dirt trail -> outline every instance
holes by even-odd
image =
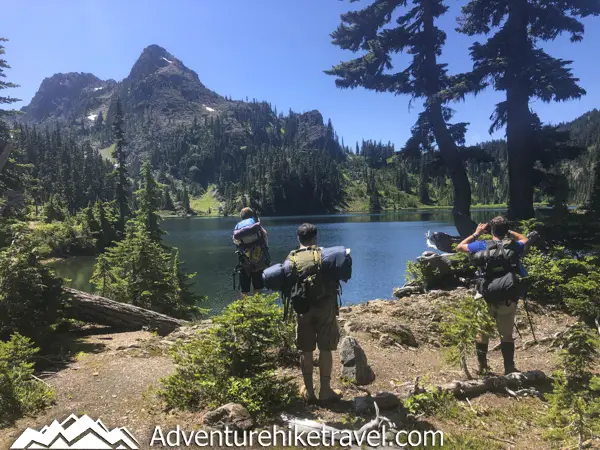
[[[202,413],[166,412],[154,394],[162,379],[174,370],[174,366],[166,351],[168,342],[148,332],[105,333],[97,329],[92,333],[75,340],[79,350],[74,360],[54,374],[43,378],[56,390],[56,404],[35,418],[28,417],[18,420],[12,427],[0,430],[0,449],[7,449],[26,427],[39,429],[56,419],[61,420],[72,414],[87,414],[95,419],[100,418],[108,428],[125,427],[140,441],[140,448],[147,448],[155,425],[172,428],[178,424],[191,430],[200,428]],[[365,351],[377,378],[373,384],[365,387],[369,392],[385,391],[400,393],[403,384],[411,384],[419,376],[423,385],[442,383],[465,378],[461,371],[445,362],[435,326],[442,319],[437,311],[439,304],[455,301],[466,293],[458,291],[450,294],[437,292],[391,301],[373,301],[362,305],[343,308],[339,319],[344,332],[355,336]],[[547,406],[538,399],[515,400],[510,398],[489,394],[471,400],[471,405],[461,401],[460,410],[443,417],[422,417],[423,422],[447,433],[488,438],[485,449],[502,448],[536,449],[550,448],[550,444],[542,439],[543,427],[535,419],[543,414]],[[521,370],[540,369],[550,375],[556,364],[556,349],[552,347],[551,337],[565,328],[573,319],[559,312],[540,310],[532,314],[538,339],[549,338],[542,344],[533,344],[531,333],[523,316],[519,315],[518,322],[522,337],[517,337],[517,364]],[[345,394],[343,401],[328,409],[316,406],[298,405],[291,413],[345,427],[359,425],[373,417],[357,417],[354,412],[352,399],[366,395],[364,390],[342,383],[339,378],[339,357],[335,353],[333,384]],[[410,329],[416,340],[417,347],[402,344],[404,326]],[[498,370],[502,367],[500,351],[490,351],[491,367]],[[282,369],[296,378],[300,385],[300,373],[296,367]]]

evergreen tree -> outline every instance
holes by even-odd
[[[592,188],[591,190],[587,207],[590,213],[596,217],[600,217],[600,158],[594,163],[594,172]]]
[[[7,127],[2,118],[9,115],[14,114],[14,110],[8,110],[0,109],[0,175],[2,172],[9,160],[9,156],[11,151],[10,143],[10,135]],[[6,89],[15,88],[19,85],[2,80],[7,77],[3,70],[10,68],[6,60],[1,56],[5,54],[5,47],[1,44],[8,41],[6,38],[0,37],[0,91]],[[8,96],[0,96],[0,105],[11,104],[21,100],[16,98]],[[2,193],[2,184],[0,180],[0,193]]]
[[[396,27],[388,27],[396,8],[407,5],[408,1],[376,0],[360,11],[352,11],[342,15],[342,23],[332,35],[334,44],[354,52],[363,51],[363,56],[336,66],[325,73],[337,76],[336,85],[342,88],[354,88],[360,86],[380,92],[391,92],[424,99],[424,112],[417,123],[421,135],[434,137],[454,185],[454,214],[470,216],[471,193],[469,181],[457,147],[457,141],[463,140],[466,124],[449,125],[452,111],[444,105],[451,101],[462,99],[469,86],[463,77],[452,77],[447,74],[446,65],[437,62],[447,35],[435,25],[435,21],[449,10],[442,0],[413,0],[411,8],[398,18]],[[413,56],[412,63],[404,70],[392,74],[392,54],[406,51]]]
[[[1,43],[9,41],[6,38],[0,37],[0,90],[1,90],[19,87],[17,84],[5,81],[2,79],[6,78],[5,69],[11,69],[7,62],[2,56],[6,53],[5,48]],[[0,105],[9,105],[16,102],[20,101],[20,99],[8,96],[0,96]],[[0,109],[0,118],[9,115],[14,114],[14,110],[8,110]]]
[[[173,255],[170,248],[160,243],[160,237],[163,233],[157,220],[156,212],[158,201],[158,194],[155,181],[150,172],[149,162],[142,167],[144,181],[142,189],[139,193],[140,205],[134,217],[127,222],[125,237],[107,250],[98,258],[91,282],[104,295],[114,300],[150,309],[172,316],[190,318],[203,312],[195,305],[199,299],[190,289],[189,277],[180,272],[181,266],[178,255]]]
[[[116,189],[116,199],[119,210],[119,219],[117,228],[119,232],[123,232],[125,227],[125,223],[130,213],[129,209],[128,188],[129,183],[128,178],[127,165],[127,155],[125,149],[127,143],[125,139],[123,113],[121,101],[117,99],[115,115],[113,123],[113,131],[115,139],[114,149],[112,155],[115,161]]]
[[[188,193],[187,186],[184,182],[182,193],[181,200],[185,213],[187,214],[191,211],[190,204],[189,194]]]
[[[570,435],[577,439],[577,449],[583,449],[585,440],[600,433],[600,425],[597,418],[600,413],[600,401],[598,395],[600,388],[600,377],[592,373],[591,369],[598,357],[599,339],[586,325],[579,323],[572,326],[561,341],[562,346],[560,370],[553,374],[554,386],[553,393],[549,395],[550,408],[546,420],[550,428],[548,436],[553,439],[562,441]]]
[[[529,110],[530,98],[537,98],[545,102],[570,100],[580,97],[586,93],[578,84],[579,80],[572,75],[570,67],[571,61],[554,58],[537,45],[545,41],[553,40],[562,33],[570,33],[573,43],[583,39],[584,27],[579,18],[600,14],[600,0],[551,0],[542,2],[535,0],[471,0],[463,9],[460,31],[470,36],[490,33],[493,29],[498,30],[484,44],[477,42],[470,48],[474,64],[472,75],[474,81],[478,83],[489,82],[497,90],[506,92],[506,100],[499,103],[492,117],[493,121],[491,131],[505,126],[509,158],[508,162],[509,188],[509,213],[512,217],[523,219],[533,217],[534,187],[533,166],[538,156],[532,151],[538,138],[536,131],[537,116]]]
[[[142,181],[142,187],[137,193],[138,207],[136,215],[139,221],[143,223],[151,238],[156,241],[160,242],[164,233],[160,228],[160,217],[158,213],[159,207],[159,197],[158,186],[152,175],[149,162],[145,161],[142,166],[140,174]]]
[[[425,165],[424,158],[422,158],[421,163],[421,167],[419,177],[419,183],[418,190],[419,200],[422,204],[427,205],[431,204],[431,200],[429,194],[428,182],[428,178]]]
[[[376,185],[374,172],[372,169],[370,172],[369,185],[369,189],[370,194],[369,201],[369,209],[371,213],[381,212],[382,209],[380,201],[380,195]]]
[[[174,211],[175,209],[172,198],[171,197],[170,192],[167,186],[164,186],[163,189],[161,204],[161,209],[168,211]]]

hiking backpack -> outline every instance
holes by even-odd
[[[261,225],[259,220],[248,219],[239,223],[234,231],[233,236],[234,241],[237,241],[237,251],[240,261],[241,266],[249,273],[253,273],[262,271],[270,265],[270,255],[264,237]]]
[[[294,281],[290,291],[290,299],[295,312],[299,314],[306,314],[312,306],[316,306],[324,301],[326,296],[331,294],[330,283],[326,281],[322,273],[322,249],[315,246],[292,251],[288,258],[292,268],[292,278]]]
[[[474,258],[477,265],[482,268],[483,275],[479,284],[479,291],[486,301],[493,302],[507,302],[516,301],[519,293],[519,280],[517,276],[519,269],[519,254],[516,248],[516,243],[508,238],[501,241],[486,241],[487,248],[475,254]]]

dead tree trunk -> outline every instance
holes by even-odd
[[[65,288],[68,295],[68,313],[73,319],[131,330],[139,330],[145,327],[151,330],[155,330],[161,335],[165,336],[188,322],[133,305],[117,302],[106,298],[69,288]]]
[[[512,374],[511,375],[490,377],[482,379],[477,379],[465,381],[456,381],[439,386],[438,389],[452,394],[457,398],[471,398],[479,396],[487,392],[502,393],[506,393],[506,389],[518,389],[533,386],[537,386],[551,382],[551,378],[547,376],[544,372],[537,370],[527,372]]]

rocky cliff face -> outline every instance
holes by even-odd
[[[84,118],[98,114],[100,110],[106,110],[111,98],[114,94],[117,83],[113,80],[104,81],[90,73],[59,73],[43,80],[42,84],[29,105],[22,109],[26,113],[22,118],[24,122],[35,124],[53,122],[71,122],[77,119]]]

